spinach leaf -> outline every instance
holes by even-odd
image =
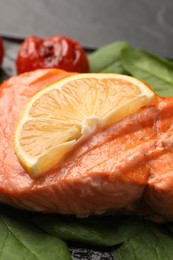
[[[158,57],[144,50],[140,49],[127,48],[123,50],[122,55],[122,63],[126,70],[133,76],[149,84],[155,90],[157,94],[167,97],[173,95],[173,63],[165,59],[161,58]]]
[[[168,231],[161,226],[147,222],[146,223],[144,229],[134,237],[125,242],[117,249],[112,253],[115,259],[118,260],[122,260],[126,259],[131,260],[137,259],[138,260],[147,260],[145,259],[152,260],[172,260],[173,258],[173,238]]]
[[[41,228],[47,232],[52,235],[60,238],[64,240],[83,242],[83,243],[87,244],[103,246],[110,246],[119,244],[127,240],[135,235],[143,229],[143,221],[135,218],[118,216],[116,217],[94,217],[86,219],[79,219],[75,218],[56,215],[52,216],[48,215],[44,216],[39,215],[34,217],[33,221]]]
[[[70,260],[71,258],[67,247],[65,243],[59,239],[51,236],[39,229],[33,224],[28,222],[26,217],[23,218],[23,213],[19,218],[19,213],[15,215],[15,210],[11,210],[11,215],[4,213],[0,213],[0,259],[4,259],[23,260],[27,259],[36,260],[48,259],[53,260],[57,259],[60,260]]]
[[[123,50],[129,47],[128,43],[120,41],[121,42],[116,42],[105,46],[97,50],[88,56],[88,58],[90,66],[90,72],[104,72],[109,73],[107,72],[114,73],[126,73],[126,72],[121,62],[121,54]]]

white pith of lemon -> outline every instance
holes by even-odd
[[[14,138],[14,142],[15,150],[19,160],[24,166],[32,177],[36,177],[41,175],[48,171],[59,163],[66,153],[72,149],[75,145],[94,131],[114,123],[135,112],[145,105],[151,103],[155,95],[153,91],[143,83],[133,77],[116,74],[91,74],[77,74],[66,78],[42,90],[32,97],[27,106],[17,126]]]

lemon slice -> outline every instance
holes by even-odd
[[[89,134],[96,130],[114,123],[139,109],[143,106],[149,104],[154,98],[155,94],[147,85],[132,77],[123,75],[113,74],[94,74],[77,74],[66,78],[38,92],[29,102],[18,124],[14,138],[15,150],[19,160],[24,166],[32,177],[36,177],[43,174],[59,163],[66,153],[72,149],[78,143],[89,136]]]

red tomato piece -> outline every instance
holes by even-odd
[[[89,72],[89,66],[86,54],[84,50],[79,43],[73,40],[60,35],[56,35],[45,39],[41,39],[35,36],[31,36],[25,39],[19,50],[16,62],[17,72],[18,74],[30,71],[37,69],[52,68],[57,68],[72,72],[81,72],[79,73]]]

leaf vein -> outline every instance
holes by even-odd
[[[19,237],[11,230],[9,225],[4,221],[2,217],[1,216],[1,220],[6,227],[9,233],[8,232],[8,236],[7,239],[9,236],[9,234],[13,235],[19,243],[23,246],[30,252],[39,260],[39,258],[36,253],[29,248],[25,243],[21,241]]]

